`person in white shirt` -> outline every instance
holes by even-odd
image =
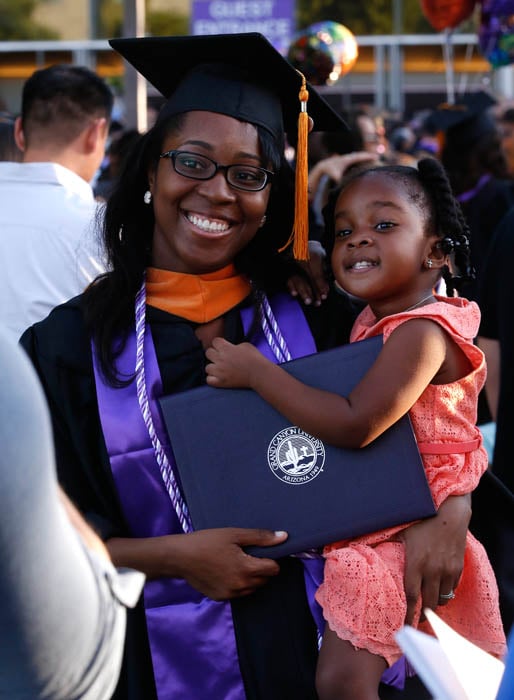
[[[5,327],[16,340],[27,327],[42,319],[56,306],[81,293],[94,278],[105,270],[103,254],[94,232],[97,206],[90,183],[103,158],[113,102],[113,96],[107,84],[95,73],[84,67],[65,65],[55,65],[35,72],[26,82],[23,89],[21,115],[15,122],[15,139],[23,154],[23,163],[0,162],[0,258],[3,264],[2,291],[0,295],[0,326]]]

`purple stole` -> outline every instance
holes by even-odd
[[[147,582],[144,589],[144,604],[158,700],[173,700],[180,698],[222,698],[226,700],[245,700],[246,696],[240,672],[230,602],[215,602],[205,597],[182,579],[161,578]],[[135,381],[122,388],[114,388],[106,385],[99,370],[95,349],[93,344],[93,363],[101,424],[115,482],[125,517],[133,537],[151,537],[181,533],[182,529],[163,483],[148,433],[139,409]],[[274,298],[271,305],[292,356],[296,358],[316,352],[314,340],[299,304],[285,293]],[[173,468],[174,462],[166,430],[163,424],[157,400],[162,394],[162,384],[150,328],[147,324],[144,351],[147,388],[155,428]],[[136,339],[133,331],[116,363],[120,376],[133,376],[136,363]],[[276,362],[263,333],[259,331],[251,340],[266,356]],[[243,309],[242,318],[245,334],[251,326],[253,309]],[[311,581],[311,575],[306,573],[306,582]],[[308,587],[313,591],[315,585],[312,581]]]
[[[460,194],[455,198],[461,203],[465,203],[469,201],[475,197],[478,193],[491,179],[493,175],[487,174],[483,174],[479,179],[475,187],[467,191]]]

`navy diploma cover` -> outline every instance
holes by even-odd
[[[160,401],[184,494],[195,530],[232,526],[287,531],[290,537],[283,543],[272,547],[247,549],[254,555],[276,558],[434,515],[435,510],[409,417],[405,416],[367,447],[359,449],[335,448],[310,435],[292,424],[250,389],[220,389],[204,386],[189,391],[164,397]],[[382,335],[291,361],[280,366],[304,383],[347,396],[373,363],[382,347]]]

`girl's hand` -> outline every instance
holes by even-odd
[[[270,577],[276,576],[280,572],[279,565],[272,559],[255,557],[246,554],[242,548],[249,545],[269,546],[281,543],[287,539],[287,533],[256,529],[220,528],[221,529],[201,530],[185,535],[178,535],[179,543],[175,550],[175,555],[180,562],[179,573],[191,586],[213,600],[224,600],[248,595],[267,583]]]
[[[418,599],[422,596],[422,609],[426,607],[433,609],[448,602],[440,598],[441,594],[446,595],[452,591],[458,596],[458,585],[463,567],[466,535],[471,515],[470,495],[450,497],[442,503],[436,516],[408,527],[402,533],[406,548],[406,564],[404,580],[407,603],[406,625],[412,623]]]
[[[213,340],[212,345],[206,352],[206,356],[210,363],[206,366],[207,383],[213,387],[228,388],[250,388],[252,384],[252,375],[265,360],[259,351],[250,343],[233,344],[223,338],[219,337]]]

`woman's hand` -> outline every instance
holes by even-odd
[[[220,528],[208,530],[201,530],[191,533],[148,538],[113,538],[106,543],[113,562],[117,566],[131,567],[145,573],[149,580],[163,577],[184,579],[192,586],[206,596],[216,600],[223,600],[243,596],[253,592],[279,573],[279,567],[275,560],[250,556],[242,550],[248,546],[274,546],[287,540],[287,533],[260,529]]]
[[[250,545],[269,546],[281,543],[287,539],[287,533],[253,529],[223,528],[218,529],[199,531],[182,536],[179,544],[180,574],[193,587],[213,600],[223,600],[248,595],[266,583],[270,577],[276,576],[279,572],[279,565],[272,559],[249,556],[242,548]]]
[[[233,344],[223,338],[219,337],[213,340],[212,345],[206,352],[206,356],[210,363],[206,366],[207,383],[213,387],[226,388],[250,388],[252,384],[252,375],[257,371],[259,366],[263,366],[267,361],[257,349],[249,343]]]
[[[406,624],[411,624],[413,620],[417,601],[421,593],[422,601],[422,609],[426,607],[433,609],[449,602],[439,597],[454,591],[458,596],[458,585],[463,567],[466,535],[471,515],[471,500],[469,495],[450,497],[442,503],[436,516],[408,527],[402,533],[406,549],[406,563],[404,580],[407,605]]]
[[[296,263],[302,267],[307,275],[307,279],[300,275],[295,275],[288,279],[288,288],[291,295],[295,297],[300,297],[304,304],[318,306],[327,298],[329,290],[329,284],[326,275],[325,261],[326,257],[326,253],[321,243],[317,241],[309,241],[309,260],[305,262],[299,261]]]

